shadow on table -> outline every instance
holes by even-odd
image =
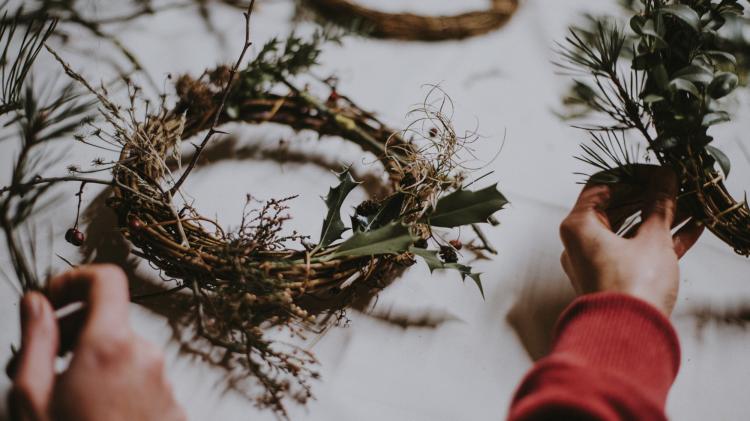
[[[516,332],[530,357],[535,361],[543,357],[549,352],[553,337],[555,324],[561,313],[574,299],[574,292],[565,279],[557,279],[550,281],[532,281],[527,283],[522,290],[520,295],[507,315],[506,319]]]

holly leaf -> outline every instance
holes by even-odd
[[[706,148],[708,153],[716,160],[725,176],[723,177],[727,178],[731,170],[731,162],[728,156],[724,152],[717,148],[709,145]]]
[[[381,227],[398,219],[400,215],[405,197],[404,193],[397,193],[385,200],[376,214],[372,216],[360,216],[356,215],[352,217],[353,225],[353,229],[356,231],[370,231]]]
[[[438,227],[451,228],[478,223],[486,223],[494,213],[504,208],[509,202],[498,190],[497,185],[494,185],[478,191],[459,190],[439,199],[435,209],[429,217],[429,224]]]
[[[700,17],[697,12],[687,5],[681,4],[672,4],[674,5],[665,6],[660,9],[662,13],[674,16],[683,22],[698,33],[701,27],[701,22]]]
[[[414,243],[417,238],[410,233],[409,228],[399,222],[394,222],[378,229],[367,232],[357,232],[351,237],[338,246],[334,253],[326,257],[326,260],[345,256],[350,257],[375,256],[379,255],[400,254],[407,252]]]
[[[437,251],[413,247],[411,247],[409,251],[415,255],[421,257],[426,262],[431,273],[437,270],[457,270],[461,275],[463,280],[465,281],[467,277],[472,279],[479,289],[483,299],[485,299],[484,289],[481,280],[481,274],[477,273],[473,273],[473,269],[469,266],[464,265],[457,263],[444,263],[439,257]]]
[[[337,240],[341,238],[341,236],[347,229],[341,218],[341,208],[345,200],[354,188],[360,185],[353,178],[348,169],[339,175],[340,184],[336,187],[330,189],[325,201],[328,208],[328,213],[324,221],[321,234],[320,246],[325,247]]]

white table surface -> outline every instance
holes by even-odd
[[[614,2],[575,0],[527,0],[506,27],[490,34],[460,42],[409,43],[353,38],[326,49],[318,75],[337,74],[341,77],[340,90],[396,127],[406,124],[406,112],[424,97],[426,83],[439,83],[457,103],[455,123],[460,130],[478,127],[485,140],[478,147],[480,157],[493,156],[505,137],[503,152],[488,166],[513,205],[499,215],[502,225],[487,232],[500,253],[494,260],[476,264],[485,275],[486,302],[471,283],[463,284],[455,273],[432,275],[420,264],[382,293],[373,311],[422,315],[426,313],[448,320],[434,329],[402,329],[362,313],[350,312],[350,327],[334,329],[311,346],[321,362],[322,380],[314,385],[317,399],[304,408],[290,406],[293,420],[446,420],[496,420],[504,418],[514,388],[536,358],[544,353],[552,323],[572,295],[558,261],[561,248],[556,228],[579,191],[577,171],[585,169],[573,159],[585,134],[570,128],[553,114],[568,81],[554,72],[554,43],[563,39],[567,26],[588,11],[614,10]],[[723,315],[750,301],[750,264],[708,234],[683,262],[682,289],[674,320],[682,342],[683,364],[667,406],[673,420],[743,420],[750,411],[747,389],[750,383],[750,333],[741,326],[711,321],[701,324],[696,314],[708,311]],[[315,234],[325,209],[320,197],[336,179],[321,168],[270,163],[224,162],[196,172],[187,185],[203,214],[216,215],[229,226],[238,222],[245,192],[263,198],[302,193],[293,206],[292,227]],[[158,83],[164,82],[168,73],[194,72],[234,59],[242,42],[242,14],[229,8],[212,6],[214,23],[227,42],[219,42],[193,13],[181,11],[144,19],[118,31],[125,43],[136,51]],[[250,401],[222,388],[222,373],[179,353],[165,318],[132,304],[132,322],[139,333],[166,348],[168,370],[178,397],[193,420],[272,420],[273,414],[256,410]],[[296,136],[279,128],[233,129],[243,143],[263,139],[271,144],[283,136],[303,148],[341,155],[342,162],[360,162],[357,150],[333,140],[317,141],[309,133]],[[64,204],[35,222],[40,232],[54,231],[53,242],[43,234],[39,242],[74,261],[78,252],[61,238],[75,216],[74,186],[67,188]],[[292,27],[292,0],[261,1],[253,19],[253,37],[257,46],[274,34],[285,35]],[[748,186],[750,165],[742,143],[747,121],[721,127],[719,146],[737,157],[730,185],[737,192]],[[0,283],[0,361],[6,360],[11,345],[18,342],[17,294],[6,282]],[[365,2],[389,10],[452,12],[485,6],[482,0],[461,1],[369,0]],[[86,40],[96,54],[81,55],[67,47],[59,48],[75,67],[94,80],[106,79],[111,71],[104,59],[106,43]],[[59,168],[49,168],[49,174],[62,173],[67,163],[85,164],[100,153],[75,145]],[[0,184],[7,182],[15,144],[0,142]],[[36,73],[43,78],[60,73],[57,66],[43,53]],[[45,262],[60,270],[65,265],[52,256]],[[3,270],[10,270],[5,249],[1,252]],[[217,189],[215,179],[232,180]],[[741,94],[739,104],[746,108],[747,93]],[[8,388],[7,379],[1,378],[0,391]],[[309,31],[311,25],[302,23],[300,31]]]

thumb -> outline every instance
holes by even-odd
[[[14,412],[18,419],[27,420],[43,420],[53,391],[55,378],[55,363],[59,340],[59,334],[56,320],[51,305],[43,295],[32,291],[24,297],[21,304],[22,342],[17,369],[14,379],[11,401]]]

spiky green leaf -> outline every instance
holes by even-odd
[[[439,200],[435,209],[429,217],[429,224],[438,227],[452,228],[477,223],[486,223],[494,213],[504,208],[510,202],[498,191],[497,184],[478,191],[459,190],[444,197]]]
[[[348,169],[339,175],[340,185],[330,189],[325,201],[328,208],[328,212],[323,224],[320,243],[321,247],[325,247],[337,240],[341,238],[341,236],[347,229],[341,218],[341,208],[345,200],[354,188],[359,185],[353,178]]]
[[[381,228],[368,232],[357,232],[351,237],[342,243],[331,255],[327,256],[328,260],[344,256],[351,257],[356,257],[399,254],[407,252],[417,239],[412,235],[407,227],[400,223],[392,223]]]
[[[479,289],[483,299],[485,299],[484,289],[481,280],[481,274],[477,273],[473,273],[473,269],[469,266],[456,263],[444,263],[438,256],[438,252],[434,250],[429,250],[420,248],[412,247],[409,251],[415,255],[421,257],[427,264],[431,272],[438,270],[455,270],[459,272],[464,280],[468,277],[472,279]]]

